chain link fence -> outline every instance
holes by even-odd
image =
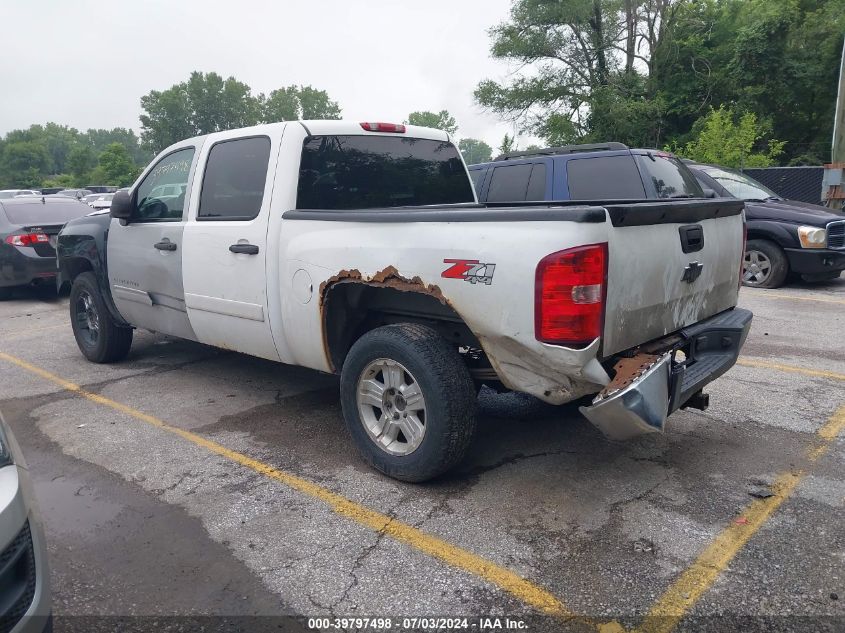
[[[761,183],[782,197],[787,199],[801,201],[816,204],[822,204],[822,181],[824,173],[824,167],[819,167],[802,166],[794,167],[746,168],[742,172]]]

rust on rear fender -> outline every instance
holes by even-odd
[[[395,266],[390,265],[385,268],[371,275],[364,275],[358,269],[342,270],[330,277],[320,284],[319,293],[319,305],[324,353],[329,366],[333,372],[338,371],[332,360],[328,338],[327,310],[329,299],[329,292],[336,285],[346,283],[359,283],[367,286],[389,288],[404,292],[410,292],[421,293],[435,298],[443,305],[455,309],[443,294],[439,286],[432,284],[425,284],[419,276],[408,278],[401,275]]]

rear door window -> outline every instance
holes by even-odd
[[[639,171],[631,154],[620,156],[598,156],[580,159],[572,159],[566,162],[567,179],[571,199],[578,200],[644,199],[646,195]]]
[[[470,176],[475,190],[477,195],[480,195],[481,191],[481,187],[483,183],[484,176],[487,170],[485,169],[478,169],[474,170],[470,170]]]
[[[355,209],[471,203],[475,201],[471,182],[457,149],[451,142],[395,136],[333,135],[308,137],[304,141],[297,194],[297,209]]]
[[[496,166],[493,170],[487,196],[487,202],[510,202],[525,201],[533,166],[530,162],[524,164]]]
[[[203,180],[197,220],[251,220],[258,216],[262,205],[268,168],[271,144],[269,137],[261,136],[219,142],[212,147],[209,153]]]
[[[534,201],[540,201],[545,200],[546,184],[546,163],[537,163],[533,165],[528,185],[526,196],[525,200]]]

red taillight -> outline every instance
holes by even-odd
[[[607,244],[603,243],[569,249],[551,254],[542,259],[537,266],[535,282],[535,338],[542,342],[570,346],[585,346],[601,335],[606,294]]]
[[[20,234],[8,235],[5,239],[5,243],[17,246],[33,246],[38,243],[49,243],[49,238],[46,234],[40,233],[31,233],[29,234]]]
[[[743,219],[743,236],[742,247],[740,256],[739,273],[739,282],[738,287],[741,288],[743,280],[744,268],[744,256],[746,248],[747,240],[747,223]]]
[[[399,124],[380,122],[361,122],[360,124],[363,129],[367,131],[393,133],[405,133],[406,129],[405,125]]]

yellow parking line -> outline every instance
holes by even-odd
[[[781,473],[771,487],[774,496],[753,501],[715,539],[663,594],[651,608],[641,624],[634,630],[638,633],[670,633],[699,599],[710,587],[749,540],[790,496],[804,477],[804,471]],[[815,444],[806,450],[805,455],[809,462],[814,462],[825,454],[845,427],[845,406],[841,406],[817,432]]]
[[[741,366],[770,369],[787,372],[801,374],[813,377],[827,378],[845,381],[845,374],[824,370],[809,369],[795,366],[749,359],[744,357],[738,359],[736,364]]]
[[[845,305],[845,300],[821,297],[809,296],[802,296],[785,294],[768,291],[758,291],[749,293],[755,296],[765,298],[771,298],[802,301],[813,301],[827,303],[841,304]]]
[[[496,586],[543,613],[560,618],[575,618],[562,603],[552,594],[515,573],[490,561],[384,514],[370,509],[314,483],[232,450],[190,431],[170,425],[160,419],[108,398],[85,390],[80,386],[9,354],[0,352],[0,358],[98,404],[106,406],[162,430],[182,438],[264,476],[286,485],[295,490],[325,503],[335,512],[377,532],[385,534],[422,552],[478,577]]]

